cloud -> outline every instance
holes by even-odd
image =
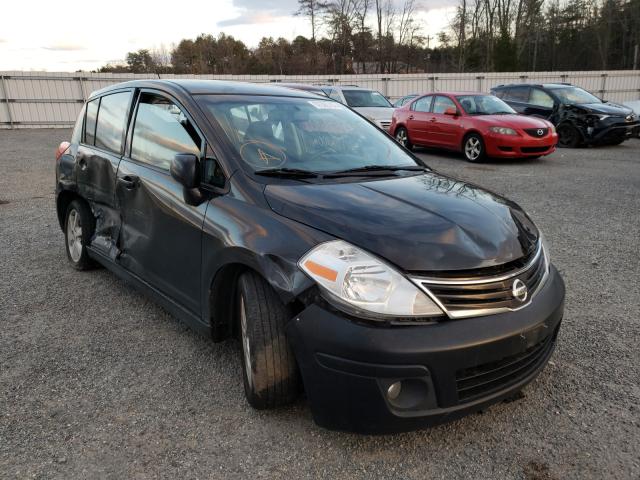
[[[46,46],[41,47],[46,50],[53,51],[76,51],[85,50],[86,48],[85,46],[77,44],[63,43],[57,43]]]
[[[268,12],[276,16],[287,16],[291,15],[298,10],[298,0],[232,0],[233,6],[240,9],[246,10],[248,14],[262,14],[260,13]]]
[[[9,41],[5,39],[0,37],[0,43],[6,43]]]
[[[277,22],[279,17],[272,15],[268,13],[252,13],[250,14],[243,14],[236,17],[230,19],[217,22],[217,26],[221,28],[232,26],[244,25],[263,24]]]

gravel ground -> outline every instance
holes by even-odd
[[[68,267],[54,210],[53,149],[70,134],[64,130],[0,131],[0,380],[0,477],[7,478],[398,478],[512,478],[517,479],[640,478],[640,187],[640,141],[634,139],[618,147],[561,151],[544,160],[468,164],[456,155],[422,151],[431,166],[500,192],[522,204],[545,233],[553,258],[567,284],[566,314],[554,358],[538,379],[526,388],[524,398],[434,429],[393,436],[363,436],[326,431],[314,425],[304,399],[289,408],[268,412],[253,411],[243,398],[237,342],[215,344],[197,335],[104,269],[81,273]]]

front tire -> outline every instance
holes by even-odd
[[[581,143],[581,137],[579,132],[576,128],[568,124],[564,124],[557,127],[558,141],[558,146],[564,148],[577,148]]]
[[[264,279],[254,272],[248,272],[240,275],[238,289],[238,310],[242,348],[242,366],[245,394],[250,405],[257,409],[267,409],[291,403],[297,397],[299,381],[297,366],[294,355],[289,345],[284,332],[286,322],[290,320],[291,313]]]
[[[483,161],[486,157],[485,145],[482,138],[479,134],[475,133],[471,133],[464,138],[463,145],[463,153],[467,161],[474,163]]]
[[[408,132],[406,128],[402,127],[401,127],[397,129],[395,133],[395,137],[396,141],[409,150],[413,150],[413,144],[410,142]]]
[[[95,264],[89,256],[86,248],[90,243],[95,227],[95,219],[90,209],[86,203],[78,199],[71,201],[66,211],[64,227],[66,252],[69,261],[74,268],[81,271],[90,269],[95,267]]]

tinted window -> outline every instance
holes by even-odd
[[[375,165],[386,166],[415,165],[414,160],[388,135],[346,107],[329,99],[313,99],[278,97],[227,97],[220,95],[198,95],[197,99],[212,119],[219,123],[236,151],[236,155],[255,171],[276,168],[292,168],[318,172],[326,172]],[[261,112],[260,119],[245,118],[241,119],[234,112],[245,109]],[[244,121],[250,124],[245,128]]]
[[[545,92],[539,89],[532,89],[531,92],[529,103],[533,105],[542,107],[551,108],[554,106],[554,100]]]
[[[201,140],[193,125],[177,105],[163,97],[151,94],[143,94],[138,105],[131,146],[131,157],[136,160],[168,170],[174,157],[178,153],[190,153],[200,156]]]
[[[412,105],[412,110],[419,112],[430,112],[431,108],[432,96],[427,96],[419,99],[415,101]]]
[[[529,98],[529,87],[514,87],[506,90],[504,94],[501,98],[506,100],[527,103]]]
[[[441,96],[436,96],[436,98],[433,107],[433,113],[442,114],[448,109],[453,108],[454,110],[458,110],[454,101],[447,97]]]
[[[342,92],[345,98],[347,104],[351,107],[392,107],[389,101],[380,93],[376,91],[362,90],[343,90]]]
[[[76,144],[80,142],[82,133],[82,130],[86,108],[87,107],[83,106],[75,124],[72,135],[71,139],[71,143],[75,143]]]
[[[96,122],[98,110],[100,99],[95,99],[87,104],[85,126],[84,143],[91,145],[94,145],[95,138]]]
[[[95,146],[109,150],[115,153],[120,153],[121,151],[124,133],[127,123],[127,115],[131,94],[131,92],[122,92],[102,97],[100,107],[97,124],[95,139]]]

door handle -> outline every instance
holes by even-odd
[[[415,116],[411,115],[407,118],[410,120],[414,119],[414,117]]]
[[[433,116],[430,120],[430,122],[435,122],[438,120],[434,117]]]
[[[118,178],[118,182],[122,184],[127,190],[131,190],[135,189],[138,185],[139,180],[137,176],[127,175],[126,176],[120,177]]]

